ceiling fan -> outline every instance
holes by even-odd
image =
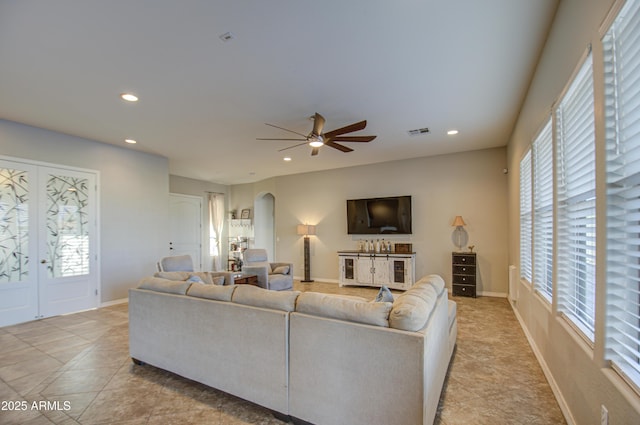
[[[301,141],[303,142],[278,150],[282,151],[304,145],[309,144],[312,148],[311,155],[314,156],[318,154],[320,147],[325,146],[331,147],[346,153],[353,151],[353,149],[335,142],[370,142],[378,136],[343,136],[345,134],[361,130],[366,127],[367,121],[365,120],[334,130],[324,133],[323,132],[325,121],[324,117],[318,113],[311,117],[314,122],[312,131],[307,135],[271,124],[265,123],[267,125],[296,134],[302,137],[293,139],[285,138],[259,138],[256,140],[270,140]]]

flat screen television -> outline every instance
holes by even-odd
[[[411,196],[397,196],[393,197],[374,198],[347,200],[347,226],[348,234],[412,234],[412,219]]]

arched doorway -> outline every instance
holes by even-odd
[[[275,261],[275,254],[276,250],[275,243],[275,197],[270,193],[265,192],[257,195],[254,201],[254,246],[257,248],[263,248],[267,250],[269,261]]]

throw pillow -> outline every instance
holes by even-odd
[[[200,283],[204,283],[200,277],[193,275],[187,279],[186,282],[189,282],[193,283],[195,282]]]
[[[289,272],[289,266],[278,266],[274,268],[272,272],[274,274],[288,274]]]
[[[225,277],[223,276],[215,276],[211,278],[212,280],[214,285],[218,285],[220,286],[224,285],[225,279]]]
[[[387,287],[383,285],[378,293],[375,299],[375,302],[389,302],[393,303],[394,302],[394,298],[392,293],[391,292]]]

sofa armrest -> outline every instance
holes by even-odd
[[[273,262],[275,263],[270,263],[271,267],[272,270],[276,268],[277,267],[284,266],[288,266],[289,270],[288,273],[285,274],[293,276],[293,263],[283,262]]]
[[[268,284],[268,266],[243,266],[242,273],[247,274],[253,274],[257,275],[258,285],[263,288],[269,289]]]
[[[221,276],[224,277],[224,285],[233,285],[234,283],[234,279],[235,273],[233,272],[225,272],[227,271],[221,272],[217,272],[211,271],[213,272],[209,272],[212,277],[217,277]]]

